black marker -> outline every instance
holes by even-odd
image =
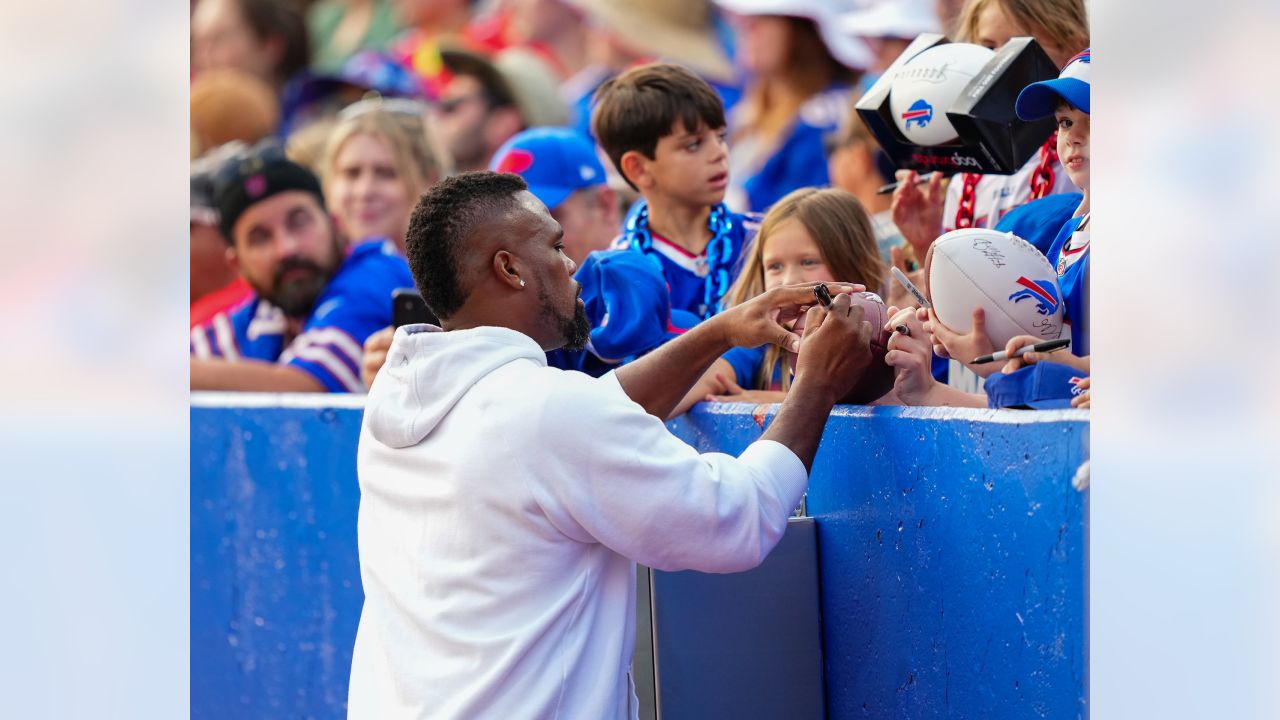
[[[1058,339],[1021,347],[1013,353],[1013,357],[1021,357],[1028,352],[1049,352],[1067,347],[1070,343],[1070,338],[1062,338]],[[1008,360],[1010,356],[1006,351],[1000,351],[995,353],[974,358],[973,364],[981,364],[991,362]]]
[[[822,304],[824,308],[830,308],[833,302],[832,296],[825,284],[820,283],[812,289],[817,300]]]
[[[900,186],[900,182],[895,181],[881,186],[876,192],[877,195],[886,195],[891,194]],[[915,183],[917,185],[927,183],[931,178],[931,174],[927,175],[923,175],[918,177]]]

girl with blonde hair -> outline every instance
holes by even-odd
[[[844,282],[861,284],[874,291],[881,291],[886,269],[878,251],[868,213],[854,196],[842,189],[805,187],[790,193],[777,202],[763,220],[760,230],[745,256],[743,268],[726,295],[725,305],[735,306],[777,286],[806,282]],[[733,349],[713,364],[672,413],[677,416],[702,399],[748,402],[781,402],[790,384],[789,372],[785,372],[781,349],[773,345],[754,349]]]

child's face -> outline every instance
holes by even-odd
[[[835,282],[825,263],[818,246],[800,220],[792,218],[779,225],[767,238],[763,248],[762,261],[766,290],[787,284],[806,282]]]
[[[1061,104],[1055,112],[1055,119],[1058,127],[1057,148],[1059,158],[1072,182],[1081,190],[1087,192],[1089,188],[1089,151],[1090,115],[1067,105]]]
[[[689,131],[677,120],[672,133],[661,138],[656,145],[655,158],[644,160],[646,181],[639,185],[646,193],[657,192],[690,205],[714,206],[723,200],[728,181],[728,153],[724,128],[708,128],[704,125],[694,132]]]

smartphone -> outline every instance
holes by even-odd
[[[392,296],[393,326],[397,328],[408,324],[425,323],[439,326],[439,320],[430,310],[416,289],[410,288],[402,288],[393,291]]]

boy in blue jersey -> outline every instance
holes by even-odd
[[[723,202],[729,178],[724,109],[718,95],[707,83],[683,67],[664,63],[635,67],[598,87],[592,125],[596,138],[622,177],[645,198],[628,213],[622,234],[613,245],[657,257],[669,286],[672,309],[687,311],[704,319],[718,312],[723,297],[737,273],[741,252],[758,227],[758,221],[729,211]]]
[[[1065,321],[1070,326],[1071,355],[1058,354],[1053,359],[1088,373],[1090,356],[1088,294],[1090,230],[1090,193],[1089,189],[1090,163],[1090,51],[1086,49],[1070,60],[1057,79],[1030,84],[1019,94],[1015,110],[1023,120],[1033,120],[1052,114],[1058,124],[1058,153],[1071,180],[1082,191],[1083,196],[1072,217],[1063,223],[1046,255],[1057,272],[1065,306]],[[1011,350],[1028,343],[1027,337],[1016,337],[1007,345]],[[1034,362],[1040,359],[1034,352],[1023,356],[1023,362]],[[1010,369],[1016,369],[1020,363],[1010,362]]]
[[[234,390],[280,392],[363,391],[359,373],[362,344],[368,335],[391,322],[393,289],[414,286],[406,261],[390,240],[370,240],[347,251],[325,209],[319,181],[308,170],[283,158],[276,148],[266,147],[232,159],[219,175],[216,195],[223,238],[229,243],[228,258],[256,292],[244,303],[191,330],[191,389],[196,390]]]

